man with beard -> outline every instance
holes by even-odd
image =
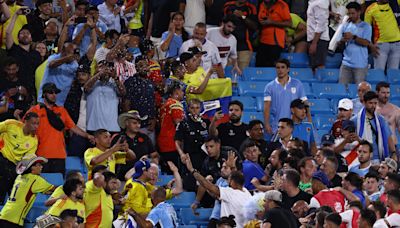
[[[201,55],[201,65],[204,69],[205,72],[208,72],[211,68],[215,68],[215,72],[212,76],[212,78],[224,78],[224,72],[221,61],[219,52],[217,46],[211,41],[206,38],[207,32],[205,23],[200,22],[196,24],[196,25],[193,31],[192,39],[185,41],[180,48],[179,53],[181,54],[185,52],[189,52],[189,48],[196,46],[197,47],[202,50],[203,53],[207,53],[207,55]]]
[[[349,171],[349,172],[353,172],[357,174],[361,177],[363,178],[369,171],[371,167],[371,161],[373,149],[371,144],[367,141],[363,140],[361,140],[357,149],[358,155],[358,160],[360,164],[356,166],[353,166]]]
[[[385,158],[393,156],[396,153],[391,131],[384,117],[376,112],[376,108],[378,101],[379,96],[373,91],[369,91],[364,94],[363,98],[365,107],[355,116],[351,120],[355,123],[356,127],[356,132],[359,137],[366,140],[373,145],[373,150],[372,165],[376,165],[385,160]]]
[[[78,223],[83,225],[86,218],[85,213],[85,206],[82,201],[84,192],[84,184],[78,179],[70,179],[65,182],[63,186],[63,190],[65,194],[65,198],[57,200],[49,209],[45,214],[56,216],[58,217],[63,211],[68,209],[71,210],[77,210],[78,214]]]
[[[337,119],[332,126],[331,131],[330,129],[330,134],[336,138],[342,138],[343,136],[342,132],[343,128],[343,122],[350,119],[353,113],[353,103],[350,99],[346,98],[344,98],[339,101],[338,106],[338,112]]]
[[[86,187],[84,195],[84,199],[86,219],[85,227],[91,228],[100,227],[112,227],[114,205],[113,200],[111,194],[116,193],[118,190],[120,185],[116,175],[113,172],[106,171],[102,173],[95,173],[94,178],[86,183]]]
[[[229,103],[229,122],[220,124],[221,125],[216,126],[216,122],[224,116],[221,112],[217,112],[212,120],[210,125],[209,130],[210,135],[217,136],[221,139],[221,146],[229,146],[233,147],[237,150],[239,150],[241,145],[243,141],[247,138],[246,131],[248,129],[247,124],[241,122],[241,119],[243,111],[243,105],[240,101],[234,100]]]
[[[43,40],[46,38],[45,35],[44,30],[46,26],[46,22],[50,19],[50,17],[53,12],[53,7],[52,0],[38,0],[36,3],[36,11],[30,13],[27,17],[28,24],[32,30],[32,39],[34,42],[38,42]]]
[[[78,66],[77,60],[79,59],[79,54],[76,54],[75,50],[78,50],[75,44],[70,43],[66,42],[63,46],[61,53],[52,55],[48,59],[48,61],[41,84],[43,85],[49,82],[54,83],[61,91],[57,98],[56,104],[62,106],[63,106],[73,81],[75,77],[75,73]],[[43,102],[43,97],[41,92],[39,92],[38,97],[38,102]]]
[[[254,142],[259,149],[261,153],[261,154],[258,161],[260,165],[264,168],[265,168],[268,162],[268,158],[270,154],[268,153],[267,146],[267,142],[264,138],[264,125],[262,121],[260,120],[251,120],[248,125],[247,133],[248,137],[243,142],[240,147],[239,151],[239,155],[240,155],[242,159],[244,159],[244,155],[245,145],[250,142]]]
[[[18,44],[14,43],[13,36],[13,28],[19,15],[24,14],[21,7],[13,16],[10,20],[11,21],[8,27],[6,33],[6,47],[8,51],[8,55],[14,58],[17,62],[20,68],[20,72],[21,78],[26,84],[28,90],[30,94],[36,94],[34,81],[36,68],[41,64],[41,58],[39,52],[31,49],[32,39],[31,32],[28,25],[24,25],[18,32]]]
[[[0,32],[1,30],[0,37],[1,35],[0,42],[0,48],[2,49],[6,49],[6,31],[9,26],[10,22],[11,24],[11,19],[16,12],[21,8],[25,8],[24,7],[17,4],[15,0],[7,0],[2,4],[6,4],[9,11],[9,18],[1,23],[0,24]],[[17,15],[16,21],[14,26],[10,26],[12,27],[12,34],[13,40],[17,41],[18,36],[17,35],[19,31],[22,27],[23,25],[27,24],[27,19],[25,15],[19,14],[21,15]],[[1,54],[3,54],[3,50],[1,50]]]
[[[66,155],[64,134],[64,130],[69,130],[73,133],[93,141],[93,137],[75,125],[75,124],[64,107],[56,105],[57,95],[60,91],[54,83],[45,83],[42,87],[44,102],[34,106],[27,112],[26,116],[31,112],[37,113],[40,118],[39,126],[37,132],[39,143],[38,149],[36,155],[48,158],[48,163],[43,167],[43,172],[65,173],[65,161]]]
[[[98,65],[98,71],[92,78],[88,80],[84,86],[84,90],[87,96],[87,131],[95,131],[102,128],[114,133],[119,132],[120,128],[117,121],[118,117],[119,97],[123,97],[126,92],[125,87],[122,82],[118,78],[114,68],[114,63],[105,60],[101,60]]]
[[[378,104],[376,108],[377,113],[380,113],[385,119],[387,121],[392,132],[396,132],[397,128],[400,132],[400,108],[397,106],[389,102],[390,92],[390,84],[386,82],[379,82],[376,86],[376,91],[378,95]],[[395,134],[393,134],[393,139],[394,145],[397,145],[397,138]]]
[[[222,64],[222,68],[225,69],[229,58],[232,62],[234,72],[235,70],[239,75],[243,74],[239,67],[237,59],[237,50],[236,52],[237,45],[237,41],[235,37],[232,33],[235,29],[239,19],[232,15],[228,15],[223,18],[221,27],[212,28],[207,31],[207,39],[214,43],[218,49]]]
[[[154,92],[155,88],[152,82],[147,77],[149,70],[148,62],[142,57],[138,56],[135,60],[135,65],[137,72],[134,76],[128,78],[124,83],[126,90],[126,95],[123,100],[122,108],[124,112],[128,112],[131,110],[135,110],[142,116],[147,116],[146,119],[141,121],[141,129],[145,129],[146,135],[150,138],[154,146],[155,140],[155,135],[156,117],[155,96]]]

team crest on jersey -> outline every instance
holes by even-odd
[[[310,132],[311,130],[310,126],[309,128],[308,126],[306,129],[307,132]]]
[[[291,90],[292,94],[295,94],[297,90],[296,87],[291,87]]]
[[[335,202],[334,207],[334,208],[337,213],[341,213],[342,211],[342,206],[339,202]]]

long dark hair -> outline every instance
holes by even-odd
[[[183,42],[189,39],[189,33],[184,29],[186,28],[182,27],[182,38]],[[185,20],[185,17],[183,13],[179,12],[174,12],[171,16],[171,21],[176,17],[174,16],[178,16],[179,15],[183,17],[183,20]]]

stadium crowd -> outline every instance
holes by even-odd
[[[400,130],[400,108],[392,103],[391,81],[385,80],[372,84],[366,79],[371,68],[387,72],[400,69],[400,1],[382,0],[164,0],[0,0],[0,227],[97,227],[101,228],[120,227],[245,227],[249,228],[336,227],[400,227],[400,176],[398,172],[400,145],[397,134]],[[314,112],[303,81],[291,74],[292,60],[281,58],[283,54],[307,56],[310,78],[316,79],[319,71],[325,68],[330,51],[343,55],[337,81],[348,89],[353,88],[355,96],[327,97],[334,105],[336,119],[329,124],[329,133],[320,135],[314,121],[320,114]],[[244,116],[252,104],[232,98],[237,92],[251,67],[257,69],[273,69],[274,79],[256,81],[263,89],[261,116],[244,122]],[[61,176],[61,184],[56,184],[47,177]],[[400,83],[400,71],[396,71],[393,82]],[[69,160],[79,160],[71,166]]]

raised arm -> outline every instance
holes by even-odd
[[[0,17],[0,22],[2,23],[8,20],[9,19],[11,14],[10,13],[9,7],[7,5],[5,0],[4,1],[3,0],[1,4],[0,2],[0,11],[2,14],[1,19]]]
[[[177,168],[173,162],[169,161],[167,163],[170,169],[173,173],[175,181],[175,187],[172,188],[172,195],[174,196],[178,195],[183,192],[183,184],[181,176],[180,176],[178,168]]]

